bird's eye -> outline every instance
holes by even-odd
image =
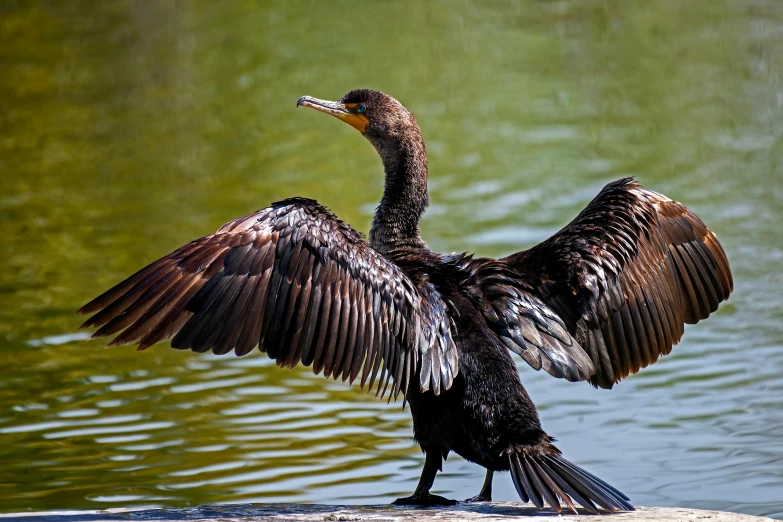
[[[363,105],[361,104],[357,106],[357,112],[362,113],[363,113],[366,111],[366,107]]]

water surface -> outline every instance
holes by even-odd
[[[238,216],[294,194],[316,198],[360,230],[366,231],[382,187],[381,168],[373,150],[354,130],[313,111],[294,110],[295,100],[303,94],[335,99],[354,87],[375,87],[398,97],[416,114],[428,146],[432,203],[421,228],[432,249],[498,256],[528,247],[565,224],[609,181],[627,175],[692,207],[723,241],[735,274],[736,292],[711,320],[691,328],[673,354],[608,392],[553,379],[520,364],[523,381],[566,456],[625,491],[638,505],[703,507],[783,517],[783,233],[783,83],[783,4],[777,1],[549,1],[328,3],[172,1],[51,1],[5,1],[0,8],[0,353],[0,511],[91,508],[142,505],[179,506],[224,502],[384,503],[413,491],[424,459],[412,440],[409,412],[303,370],[282,371],[260,354],[240,359],[178,352],[161,345],[138,355],[131,347],[105,349],[101,341],[86,341],[73,310],[138,268]],[[484,470],[453,456],[435,483],[434,492],[462,499],[478,493]],[[495,498],[517,499],[508,475],[496,477]]]

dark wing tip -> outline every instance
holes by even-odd
[[[589,379],[589,383],[594,387],[609,390],[611,390],[618,381],[606,378],[605,374],[597,373]]]
[[[99,311],[104,308],[117,297],[121,290],[125,288],[125,283],[134,276],[131,277],[122,282],[99,295],[78,309],[77,313],[84,314],[94,313]]]
[[[93,323],[92,318],[89,318],[81,324],[78,328],[81,329],[89,328],[93,326],[94,326]],[[91,313],[89,312],[83,312],[81,308],[77,313],[84,314]]]
[[[111,299],[113,293],[114,287],[108,291],[92,300],[77,310],[77,313],[84,315],[94,313],[99,311],[105,307]],[[84,323],[86,325],[89,321]],[[81,327],[85,327],[84,325]]]

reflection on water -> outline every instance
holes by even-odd
[[[366,230],[382,185],[376,153],[350,129],[313,113],[294,111],[295,100],[304,93],[332,99],[355,87],[376,87],[399,97],[420,119],[430,158],[432,203],[422,228],[434,249],[502,255],[544,239],[578,212],[605,182],[627,175],[692,207],[719,234],[735,270],[736,293],[715,317],[689,331],[674,354],[608,392],[562,382],[520,366],[525,384],[567,456],[624,490],[638,505],[679,505],[783,516],[783,304],[782,295],[783,126],[783,6],[774,0],[633,3],[584,1],[463,3],[406,1],[358,7],[354,1],[331,7],[339,16],[325,18],[319,5],[260,2],[142,2],[137,1],[7,2],[0,8],[0,253],[0,354],[4,362],[0,393],[0,511],[262,501],[383,503],[413,490],[423,459],[412,440],[409,413],[305,370],[281,371],[260,355],[240,359],[177,352],[161,346],[142,353],[84,340],[74,309],[148,262],[236,217],[291,195],[316,197],[357,228]],[[483,470],[455,457],[436,481],[435,492],[460,498],[477,493]],[[496,499],[516,499],[508,476],[496,477]]]

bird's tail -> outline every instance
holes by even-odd
[[[634,509],[625,495],[605,482],[565,459],[553,445],[545,443],[537,446],[519,447],[509,450],[508,457],[512,479],[518,493],[524,502],[531,502],[539,508],[543,508],[545,503],[557,512],[561,511],[561,503],[577,514],[575,502],[592,513],[599,513],[599,507],[606,511],[633,511]]]

